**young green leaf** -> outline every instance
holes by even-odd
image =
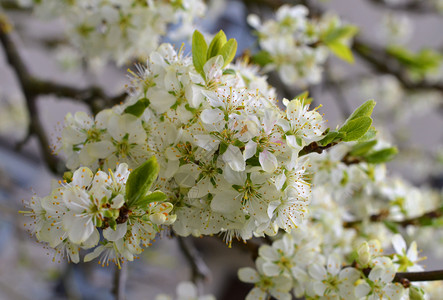
[[[150,189],[153,183],[156,179],[158,175],[159,171],[159,166],[155,157],[153,155],[151,158],[131,172],[127,180],[126,187],[126,195],[128,207],[132,207],[136,203],[147,196]]]
[[[318,144],[321,146],[325,146],[329,144],[339,140],[340,139],[342,135],[339,132],[335,131],[329,131],[322,140],[318,141]]]
[[[209,46],[207,53],[207,58],[205,59],[209,60],[212,57],[217,56],[219,52],[222,47],[226,44],[227,40],[225,33],[224,33],[221,29],[215,36],[212,40]]]
[[[365,154],[371,150],[375,145],[378,142],[375,140],[370,140],[372,141],[367,141],[358,143],[351,148],[350,154],[354,156],[361,156]]]
[[[207,50],[208,48],[204,37],[200,32],[196,30],[193,35],[192,40],[192,49],[193,63],[196,70],[198,72],[205,78],[205,74],[203,68],[207,60]]]
[[[348,46],[337,41],[332,41],[334,42],[326,43],[326,45],[336,56],[345,61],[349,63],[354,63],[354,58],[352,53],[349,47]]]
[[[337,41],[343,41],[341,40],[352,38],[358,31],[358,27],[351,25],[340,27],[331,29],[333,30],[329,30],[323,35],[322,39],[326,44],[329,43]]]
[[[366,116],[361,117],[350,120],[347,121],[339,130],[340,133],[344,134],[343,141],[347,142],[348,141],[354,141],[358,139],[364,135],[368,130],[370,127],[372,123],[372,119],[371,118]]]
[[[367,132],[362,137],[357,140],[361,142],[369,141],[375,138],[377,133],[376,129],[375,128],[371,126]]]
[[[145,98],[145,99],[138,100],[136,103],[130,106],[126,107],[126,110],[125,108],[124,113],[132,114],[133,115],[137,117],[140,117],[144,112],[147,106],[148,106],[149,100]]]
[[[395,147],[391,147],[383,149],[374,152],[366,156],[365,159],[368,163],[383,163],[392,160],[394,157],[398,152],[397,148]]]
[[[218,55],[222,55],[224,62],[223,68],[227,66],[234,58],[237,50],[237,41],[234,39],[230,39],[229,41],[225,43],[221,49],[219,50]]]
[[[156,202],[162,202],[166,200],[167,198],[167,196],[162,192],[157,190],[149,194],[142,198],[139,198],[136,202],[131,205],[142,209],[146,209],[148,207],[149,203]]]
[[[350,120],[365,116],[370,117],[374,108],[376,104],[377,103],[373,100],[368,100],[356,109],[347,120]]]
[[[272,56],[271,56],[269,52],[263,50],[261,51],[260,51],[251,57],[253,63],[257,64],[262,67],[273,62]]]

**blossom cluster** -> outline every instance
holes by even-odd
[[[19,0],[22,5],[33,7],[36,14],[44,18],[58,17],[63,19],[67,27],[67,36],[72,44],[81,50],[84,55],[89,58],[111,59],[120,64],[124,63],[133,58],[145,57],[152,51],[157,48],[162,37],[167,35],[169,26],[176,24],[180,25],[176,30],[169,33],[172,38],[180,38],[189,37],[193,30],[194,19],[204,14],[206,6],[202,0],[158,1],[118,1],[98,0],[90,1],[26,0]]]
[[[178,52],[169,44],[163,44],[149,56],[147,65],[132,74],[131,94],[123,104],[101,112],[93,119],[82,113],[67,116],[62,138],[63,148],[68,157],[68,167],[72,168],[80,164],[95,167],[112,167],[117,161],[126,163],[134,168],[152,155],[156,157],[161,167],[155,187],[166,193],[173,204],[177,219],[173,226],[176,233],[182,236],[223,233],[229,243],[233,236],[247,241],[254,234],[275,234],[278,228],[289,230],[298,226],[306,214],[310,196],[309,163],[307,159],[298,157],[299,151],[305,146],[322,138],[325,127],[322,117],[316,110],[310,110],[304,99],[284,100],[286,111],[282,111],[273,97],[274,91],[263,84],[264,79],[254,73],[255,69],[238,64],[231,67],[227,64],[233,59],[219,54],[208,58],[204,52],[205,62],[198,71],[192,58],[183,55],[182,49]]]
[[[281,80],[286,84],[303,86],[320,82],[324,64],[330,51],[349,62],[353,59],[348,47],[351,39],[356,32],[355,26],[343,25],[337,16],[329,15],[324,15],[317,19],[308,18],[309,11],[305,6],[301,5],[292,6],[284,5],[277,10],[275,18],[262,23],[257,15],[250,15],[247,22],[257,31],[258,41],[262,51],[255,58],[258,63],[264,65],[264,71],[278,70]]]
[[[238,273],[240,280],[255,284],[246,299],[266,299],[268,294],[277,299],[291,299],[291,293],[298,298],[303,297],[310,299],[325,297],[335,299],[409,299],[409,294],[416,291],[417,287],[411,286],[408,291],[401,283],[394,281],[395,273],[405,271],[418,271],[424,269],[417,264],[420,260],[415,242],[413,242],[407,250],[406,244],[401,235],[395,235],[392,242],[396,253],[389,255],[384,255],[379,240],[364,242],[354,249],[351,255],[346,256],[338,252],[330,252],[324,250],[321,236],[315,227],[306,226],[285,234],[270,245],[264,245],[259,248],[259,256],[256,261],[256,270],[249,267],[241,268]],[[355,260],[349,262],[349,256]]]
[[[150,192],[142,199],[135,201],[129,201],[126,184],[131,173],[126,163],[118,164],[117,170],[107,173],[100,171],[93,173],[88,167],[82,167],[76,170],[68,181],[60,181],[48,196],[42,198],[35,196],[26,205],[29,210],[21,212],[31,218],[30,224],[25,224],[29,230],[41,242],[47,243],[49,247],[57,249],[53,260],[58,256],[65,258],[75,263],[79,262],[79,249],[95,249],[84,257],[84,261],[89,261],[101,255],[100,265],[108,265],[109,260],[118,265],[125,260],[131,261],[143,251],[142,246],[147,247],[164,225],[169,225],[175,221],[176,216],[170,214],[173,207],[171,203],[165,201],[165,195],[158,191]],[[102,232],[103,239],[99,238]]]

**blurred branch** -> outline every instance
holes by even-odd
[[[121,267],[115,267],[114,279],[112,292],[115,297],[115,300],[125,300],[126,298],[125,294],[126,294],[127,269],[127,263],[123,263],[122,262]]]
[[[30,136],[36,136],[39,142],[40,148],[45,161],[49,169],[56,174],[62,173],[63,166],[56,157],[52,155],[48,138],[41,122],[37,102],[38,97],[42,95],[53,95],[62,98],[66,98],[86,103],[94,114],[105,108],[119,103],[124,100],[126,93],[110,97],[99,87],[93,86],[86,88],[78,88],[39,79],[31,75],[10,36],[12,30],[12,26],[4,15],[0,15],[0,41],[2,46],[8,63],[16,74],[20,86],[26,101],[26,105],[30,119],[28,130],[28,134],[24,140],[18,143],[17,147],[20,148],[28,140]]]
[[[438,13],[437,8],[428,1],[411,0],[406,2],[395,3],[391,3],[385,0],[367,0],[375,5],[397,11],[401,11],[414,14],[433,14]]]
[[[419,81],[412,81],[408,76],[405,68],[399,65],[399,63],[382,48],[371,44],[371,43],[360,38],[355,38],[352,49],[368,64],[369,64],[374,71],[385,74],[390,74],[396,77],[405,89],[412,90],[424,90],[435,89],[443,92],[443,84],[439,82],[432,83],[425,80]]]
[[[38,140],[43,157],[49,169],[56,174],[62,172],[62,166],[57,158],[51,152],[48,138],[42,125],[39,117],[39,113],[36,101],[38,95],[32,91],[32,87],[33,81],[14,44],[10,38],[9,33],[12,29],[11,26],[5,16],[0,15],[0,43],[2,44],[7,61],[14,71],[17,77],[25,98],[29,116],[30,118],[28,130],[28,134],[36,136]]]
[[[191,277],[193,282],[197,284],[199,280],[206,280],[210,278],[210,271],[206,264],[203,260],[200,254],[192,242],[189,238],[186,239],[180,236],[176,236],[180,249],[188,263],[191,269]]]

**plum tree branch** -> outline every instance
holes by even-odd
[[[183,237],[177,236],[176,237],[181,251],[185,257],[191,269],[191,277],[193,282],[196,283],[200,280],[205,280],[210,278],[210,271],[209,269],[203,260],[199,252],[198,251],[189,239],[189,238],[185,240]]]
[[[85,103],[90,107],[91,111],[95,114],[104,108],[117,104],[123,101],[126,95],[125,93],[111,97],[108,97],[101,87],[93,86],[86,88],[77,88],[61,84],[39,79],[31,75],[24,62],[14,42],[11,38],[10,33],[12,30],[12,26],[4,15],[0,15],[0,41],[7,61],[14,72],[17,78],[25,99],[29,117],[28,133],[25,139],[17,145],[20,147],[28,140],[30,136],[36,136],[38,140],[43,157],[48,167],[53,173],[60,174],[63,170],[63,166],[59,160],[53,155],[49,145],[49,140],[41,122],[37,101],[38,97],[42,95],[53,95],[58,97],[71,99]]]
[[[53,173],[61,173],[62,167],[59,161],[52,153],[49,147],[49,140],[41,123],[38,109],[36,101],[37,95],[32,90],[32,79],[15,46],[15,45],[10,38],[9,33],[12,29],[5,16],[0,15],[0,43],[2,44],[7,61],[14,71],[17,77],[25,98],[26,104],[30,119],[29,121],[28,134],[36,136],[39,142],[41,152],[48,167]]]
[[[402,227],[405,227],[409,225],[424,225],[429,224],[430,220],[439,218],[443,216],[443,206],[434,210],[428,212],[416,217],[407,219],[401,221],[397,221],[389,220],[389,212],[384,211],[370,216],[369,219],[372,222],[379,222],[388,221]],[[355,227],[364,222],[361,220],[357,220],[355,221],[345,222],[344,225],[345,228],[350,228]]]
[[[411,0],[406,2],[396,3],[390,3],[385,0],[367,0],[372,4],[393,10],[397,11],[401,11],[414,14],[422,14],[439,13],[435,6],[430,3],[430,1],[423,1]]]

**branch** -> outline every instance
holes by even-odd
[[[414,226],[424,225],[428,224],[430,220],[439,218],[443,216],[443,207],[434,210],[426,213],[420,216],[408,219],[401,221],[396,221],[388,220],[389,212],[385,211],[370,216],[369,219],[372,222],[379,222],[388,221],[392,223],[396,224],[402,227],[406,227],[409,225],[416,225]],[[357,221],[346,222],[342,225],[346,228],[351,228],[355,227],[363,222],[363,220],[355,220]]]
[[[338,142],[334,142],[329,144],[325,146],[320,146],[317,142],[313,142],[303,148],[299,153],[299,157],[306,155],[313,152],[321,154],[324,150],[328,149],[337,144],[338,144]]]
[[[127,271],[127,263],[122,263],[120,268],[116,266],[114,276],[113,286],[112,293],[115,297],[115,300],[125,300],[126,298],[125,294],[126,294],[125,290],[126,292]]]
[[[193,282],[196,283],[200,280],[206,280],[210,278],[210,271],[209,269],[203,260],[200,254],[193,244],[189,238],[185,240],[184,237],[176,236],[180,249],[185,257],[191,269],[192,276],[191,277]]]
[[[439,82],[432,83],[425,80],[419,81],[413,81],[408,77],[406,69],[402,67],[391,55],[389,55],[385,49],[376,46],[360,38],[355,38],[352,48],[367,64],[369,64],[374,71],[385,74],[390,74],[396,77],[405,89],[410,90],[427,90],[434,89],[443,92],[443,83]]]
[[[111,107],[124,101],[126,97],[126,92],[111,97],[107,96],[103,89],[97,86],[93,86],[85,88],[77,88],[57,83],[37,79],[33,78],[33,92],[38,95],[53,95],[57,97],[67,98],[81,102],[86,103],[94,114],[96,114],[101,110],[108,107]]]
[[[430,4],[430,1],[423,1],[411,0],[407,2],[397,3],[389,3],[384,0],[367,0],[375,5],[397,11],[402,11],[414,14],[434,14],[439,12],[434,5]]]
[[[433,271],[413,272],[402,272],[396,273],[396,274],[393,280],[395,282],[403,282],[406,280],[413,282],[411,281],[432,281],[443,280],[443,270],[437,270]]]
[[[39,142],[40,148],[45,161],[49,169],[54,173],[61,173],[62,169],[62,165],[56,157],[52,155],[49,145],[49,141],[44,129],[40,121],[38,108],[36,104],[37,95],[32,92],[32,85],[33,81],[14,44],[10,38],[8,33],[12,29],[5,16],[0,15],[0,43],[2,44],[8,64],[12,67],[16,75],[25,98],[30,119],[28,133],[36,136]]]

